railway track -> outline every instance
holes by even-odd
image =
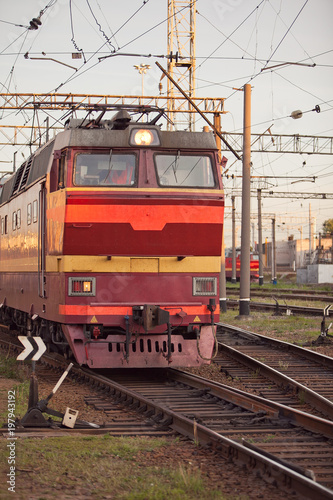
[[[111,375],[113,379],[94,375],[97,384],[114,395],[117,400],[144,413],[156,425],[168,426],[173,430],[198,442],[211,446],[229,460],[240,461],[265,479],[274,480],[289,493],[294,490],[307,498],[333,498],[333,466],[331,457],[333,453],[333,423],[265,400],[198,377],[175,370],[153,371],[145,371],[139,375],[137,371]],[[108,401],[98,401],[99,408],[108,408]]]
[[[332,298],[332,292],[320,290],[307,289],[297,288],[299,289],[293,288],[276,288],[276,294],[289,294],[289,296],[299,295],[304,296],[304,295],[315,296],[322,296],[326,293],[328,297]],[[269,290],[261,287],[256,289],[251,289],[251,292],[254,291],[258,293],[266,294],[272,294],[272,289]],[[232,292],[239,293],[239,287],[231,286],[226,286],[227,291]]]
[[[333,421],[333,358],[306,349],[289,343],[276,340],[223,323],[218,323],[217,336],[219,343],[219,354],[215,361],[221,366],[221,370],[229,376],[242,381],[247,390],[259,394],[265,398],[279,402],[298,409],[309,411],[308,406]]]
[[[295,290],[296,291],[289,290],[289,292],[280,289],[275,291],[276,290],[255,290],[251,289],[251,297],[267,297],[271,298],[273,296],[278,299],[306,300],[307,301],[317,301],[324,302],[329,304],[333,302],[333,295],[326,295],[322,293],[310,293],[309,291],[305,291]],[[239,289],[227,288],[228,295],[234,296],[239,294]]]
[[[143,418],[146,426],[147,420],[161,430],[171,429],[196,441],[210,446],[225,459],[244,464],[247,468],[268,481],[274,481],[282,489],[290,493],[294,491],[306,498],[333,499],[333,423],[286,407],[198,377],[175,370],[143,371],[128,371],[119,373],[96,374],[86,369],[76,367],[72,369],[71,376],[78,382],[90,383],[101,395],[89,402],[105,411],[120,404],[138,412]],[[45,356],[44,363],[59,370],[59,361],[49,356]],[[61,371],[65,361],[60,361]]]
[[[277,302],[275,304],[271,303],[259,302],[255,302],[251,300],[250,305],[250,309],[254,310],[265,311],[274,311],[277,313],[291,313],[296,315],[323,316],[323,308],[310,307],[285,304],[281,304]],[[236,308],[240,305],[238,299],[228,299],[227,303],[229,307]],[[333,309],[330,309],[327,314],[328,317],[333,317]],[[333,302],[332,297],[329,301]]]

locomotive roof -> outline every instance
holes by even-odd
[[[159,148],[183,150],[216,150],[217,148],[213,132],[162,131],[154,122],[146,123],[130,121],[130,116],[120,112],[111,120],[101,120],[97,122],[93,120],[70,120],[66,123],[65,130],[59,133],[56,137],[40,148],[24,162],[12,176],[4,182],[0,195],[0,204],[4,203],[24,189],[46,175],[50,171],[53,160],[53,152],[68,147],[92,147],[99,148],[130,147],[130,136],[133,129],[155,129],[160,139]]]
[[[158,126],[152,127],[148,127],[142,124],[134,124],[123,130],[95,129],[76,128],[70,130],[70,135],[64,140],[68,139],[67,146],[78,147],[82,146],[87,147],[129,147],[129,139],[132,128],[153,128],[157,130],[161,141],[160,146],[164,148],[189,149],[203,149],[208,150],[217,149],[215,140],[212,133],[202,132],[190,132],[180,131],[176,132],[166,131],[161,131]]]

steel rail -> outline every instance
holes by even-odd
[[[255,372],[259,369],[259,373],[279,386],[288,389],[293,388],[299,398],[324,414],[329,418],[333,420],[333,403],[329,400],[311,389],[273,368],[227,345],[219,342],[219,349],[227,353],[232,358],[238,362],[246,366]]]
[[[259,339],[263,341],[267,344],[270,344],[278,348],[284,347],[288,351],[296,354],[300,354],[307,359],[315,362],[320,364],[333,370],[333,358],[304,348],[300,346],[283,341],[272,338],[234,326],[222,322],[218,322],[217,325],[227,331],[236,333],[240,333],[253,339]]]
[[[299,398],[327,416],[329,419],[333,420],[333,402],[321,394],[278,370],[259,360],[242,352],[223,342],[219,341],[219,349],[237,362],[247,367],[254,372],[258,372],[265,377],[280,386],[288,389],[293,388]],[[303,358],[322,367],[333,371],[333,358],[304,348],[299,346],[267,337],[235,327],[221,323],[219,324],[225,331],[239,333],[246,335],[252,340],[256,338],[262,340],[264,344],[276,348],[282,349],[287,352]],[[261,351],[260,356],[264,355]]]
[[[143,407],[145,411],[150,410],[158,414],[163,413],[163,417],[171,421],[170,427],[181,434],[201,444],[208,445],[218,452],[226,459],[232,460],[243,463],[250,470],[254,470],[264,478],[277,481],[280,486],[288,491],[295,490],[298,494],[310,499],[319,498],[333,500],[333,491],[332,491],[281,463],[274,457],[269,458],[258,450],[252,450],[244,444],[238,443],[177,412],[158,402],[141,395],[137,392],[103,376],[88,374],[88,369],[82,369],[83,374],[96,382],[98,386],[111,388],[118,395],[123,394],[123,402],[127,401],[132,405],[136,400],[140,405],[138,409]],[[200,389],[210,387],[214,394],[219,394],[219,397],[231,397],[234,402],[244,403],[243,397],[254,408],[271,407],[270,413],[277,411],[286,415],[295,422],[300,418],[304,419],[303,424],[307,421],[310,430],[318,432],[318,426],[327,435],[333,437],[333,423],[317,417],[310,416],[275,403],[268,402],[261,398],[252,396],[216,383],[211,383],[204,379],[179,372],[174,370],[177,380],[187,384],[193,384]],[[314,422],[310,425],[310,420]]]
[[[316,315],[323,316],[323,308],[307,307],[302,306],[290,305],[278,304],[279,311],[285,311],[290,310],[293,314]],[[263,303],[259,302],[253,302],[251,299],[250,305],[250,309],[257,310],[276,310],[277,306],[276,304]],[[239,303],[239,299],[227,299],[227,304],[231,307],[237,308]],[[333,311],[332,309],[328,311],[328,316],[333,316]]]
[[[311,294],[305,295],[307,294],[291,293],[281,293],[280,290],[272,291],[274,290],[251,290],[251,297],[264,297],[264,298],[273,296],[277,298],[286,299],[316,301],[320,301],[328,303],[333,302],[333,296],[315,294]],[[237,289],[227,289],[229,295],[239,295],[239,290]]]
[[[281,488],[289,492],[294,491],[306,498],[312,499],[317,498],[333,500],[333,491],[319,484],[303,474],[295,470],[293,466],[287,466],[275,457],[270,457],[262,450],[249,448],[245,443],[241,444],[212,430],[190,418],[169,408],[165,405],[144,396],[104,376],[95,374],[91,370],[73,366],[71,376],[75,375],[78,379],[88,382],[97,388],[106,391],[113,396],[117,396],[124,403],[135,405],[139,411],[151,412],[168,422],[171,428],[197,442],[209,445],[226,459],[243,463],[250,471],[254,471],[265,479],[276,481]],[[267,410],[272,417],[277,413],[288,415],[289,419],[297,421],[302,413],[280,405],[234,390],[216,383],[211,383],[203,379],[199,385],[199,378],[174,371],[173,378],[178,378],[182,383],[189,384],[195,387],[209,389],[220,398],[231,400],[239,404],[241,400],[243,406],[250,408]],[[309,424],[310,416],[303,413],[302,418],[308,421],[307,425],[313,430],[320,428],[325,435],[333,436],[333,423],[317,417],[311,420],[314,424]],[[49,355],[45,355],[41,360],[45,364],[58,368],[66,363]]]
[[[329,438],[333,438],[333,422],[301,411],[296,409],[292,409],[287,406],[281,404],[261,397],[257,395],[247,393],[237,388],[231,388],[220,383],[211,381],[199,376],[187,373],[174,369],[170,369],[171,378],[173,378],[179,382],[193,386],[199,389],[203,387],[210,388],[209,394],[225,400],[230,392],[230,400],[235,403],[243,406],[244,402],[244,398],[250,398],[254,410],[258,411],[261,404],[268,408],[267,414],[274,415],[274,413],[279,416],[292,420],[295,424],[313,432],[317,432],[322,434]],[[258,406],[253,403],[257,402]]]
[[[277,288],[277,293],[285,293],[291,295],[289,296],[294,296],[295,292],[296,294],[305,295],[313,295],[311,296],[321,295],[324,293],[329,293],[331,292],[320,290],[306,289],[302,289],[296,288],[298,289],[290,288],[279,288],[281,287]],[[256,288],[255,291],[259,291],[261,293],[268,292],[266,293],[271,293],[275,290],[271,289],[268,289]],[[234,291],[238,292],[239,290],[239,286],[228,286],[226,287],[227,291]],[[333,294],[331,294],[329,298],[333,299]]]

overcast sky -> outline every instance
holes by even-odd
[[[235,90],[250,82],[252,86],[252,133],[263,133],[271,124],[273,133],[333,136],[333,32],[332,28],[333,0],[197,0],[196,31],[196,97],[225,97],[225,113],[222,118],[222,128],[229,132],[242,131],[243,115],[243,93]],[[129,0],[121,2],[110,0],[15,0],[11,2],[0,0],[1,12],[0,52],[1,58],[0,84],[1,92],[44,92],[141,95],[141,77],[132,65],[143,63],[152,65],[144,80],[145,95],[157,95],[161,74],[154,61],[158,61],[166,68],[166,58],[143,57],[150,54],[165,56],[167,52],[167,0]],[[273,191],[333,193],[332,156],[259,153],[253,155],[253,176],[268,176]],[[277,214],[278,237],[286,239],[290,233],[299,238],[301,226],[304,237],[308,236],[309,203],[319,231],[324,220],[333,217],[333,200],[313,200],[263,199],[263,215],[267,214],[265,235],[270,239],[271,214]],[[226,245],[230,244],[230,195],[233,189],[241,186],[241,178],[225,180],[226,198]],[[0,125],[25,123],[31,115],[0,110]],[[234,160],[232,153],[224,152],[228,160],[229,173],[241,177],[242,167],[240,160],[230,167]],[[0,146],[0,162],[11,161],[15,148]],[[26,31],[30,20],[42,11],[42,25],[35,31]],[[99,62],[98,57],[113,53],[142,54],[142,57],[118,55]],[[317,176],[316,182],[294,182],[298,176]],[[290,118],[291,111],[298,109],[303,110],[303,117],[297,121]],[[302,63],[310,66],[288,65],[262,70],[285,62]],[[71,54],[80,50],[83,56],[81,60],[73,60]],[[64,64],[32,58],[55,58]],[[251,202],[253,213],[257,213],[257,203],[254,197]],[[7,170],[10,164],[0,163],[0,170]],[[237,212],[240,216],[240,199],[237,199]],[[310,111],[320,105],[321,112]],[[197,130],[201,129],[202,123],[198,121]],[[19,152],[29,153],[19,147]],[[76,67],[77,71],[64,65]]]

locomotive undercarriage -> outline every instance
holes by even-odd
[[[214,329],[213,325],[203,325],[171,326],[168,313],[157,306],[141,306],[133,310],[133,316],[125,317],[126,328],[107,326],[99,324],[67,325],[44,319],[26,312],[11,308],[3,305],[0,310],[0,322],[19,335],[38,336],[43,339],[49,352],[61,353],[67,358],[73,357],[80,365],[87,365],[93,368],[107,367],[112,368],[129,367],[170,366],[186,366],[189,359],[197,366],[210,361],[215,341]],[[153,333],[155,328],[162,323],[163,327],[161,331]]]
[[[68,342],[63,332],[62,324],[40,318],[36,314],[35,316],[23,311],[3,306],[0,310],[0,322],[18,335],[27,336],[37,336],[41,337],[46,345],[49,352],[57,352],[63,354],[67,357],[71,357],[72,355]]]

